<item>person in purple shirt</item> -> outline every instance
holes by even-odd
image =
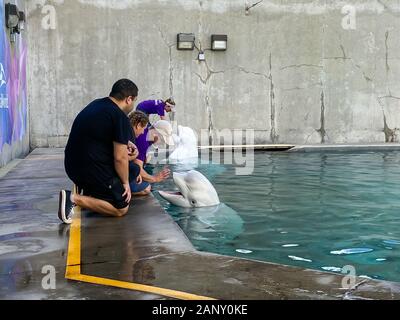
[[[139,155],[139,150],[135,144],[138,137],[144,133],[148,126],[149,120],[147,115],[141,112],[134,112],[129,115],[129,119],[134,135],[134,139],[128,143],[129,161],[129,179],[132,196],[137,196],[146,195],[151,192],[151,188],[150,183],[144,182],[140,174],[141,170],[140,166],[134,162]]]
[[[140,111],[148,115],[156,115],[160,116],[161,120],[166,120],[166,113],[175,112],[175,103],[172,98],[170,98],[165,101],[159,100],[149,100],[139,103],[136,109],[138,111]]]
[[[147,158],[147,152],[150,147],[160,141],[164,141],[168,145],[174,145],[174,141],[172,137],[173,130],[171,125],[168,121],[160,120],[150,127],[147,127],[141,135],[136,138],[135,145],[139,154],[133,162],[140,167],[140,176],[142,177],[143,181],[139,183],[133,181],[131,185],[132,194],[138,196],[148,195],[151,191],[151,184],[161,182],[165,180],[169,177],[171,172],[168,168],[165,168],[156,175],[150,175],[144,168]],[[143,112],[137,111],[130,115],[131,123]]]

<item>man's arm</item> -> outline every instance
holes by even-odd
[[[131,194],[129,182],[129,163],[128,158],[127,145],[122,144],[114,142],[114,167],[124,186],[125,192],[123,195],[125,197],[126,195],[126,202],[129,203],[131,199]]]

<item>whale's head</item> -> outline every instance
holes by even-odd
[[[215,189],[208,179],[198,171],[193,170],[186,173],[174,173],[173,176],[174,183],[179,190],[179,192],[169,192],[159,191],[160,196],[172,204],[180,207],[191,208],[209,207],[219,205],[220,201],[217,193]]]

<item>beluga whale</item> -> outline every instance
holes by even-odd
[[[194,169],[186,173],[181,173],[173,172],[173,179],[176,186],[179,190],[178,192],[171,192],[159,191],[160,196],[175,206],[187,208],[195,208],[216,206],[220,204],[220,199],[214,187],[204,175]]]
[[[242,233],[243,221],[236,211],[220,201],[219,195],[214,187],[208,179],[202,174],[195,170],[184,173],[173,172],[173,180],[178,191],[158,191],[160,196],[174,206],[182,208],[174,211],[179,211],[180,218],[183,218],[179,224],[185,233],[197,239],[204,239],[208,237],[213,233],[218,234],[214,239],[232,240]]]

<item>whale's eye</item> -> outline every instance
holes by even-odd
[[[191,202],[192,205],[195,205],[196,203],[195,199],[194,201],[193,199]]]

